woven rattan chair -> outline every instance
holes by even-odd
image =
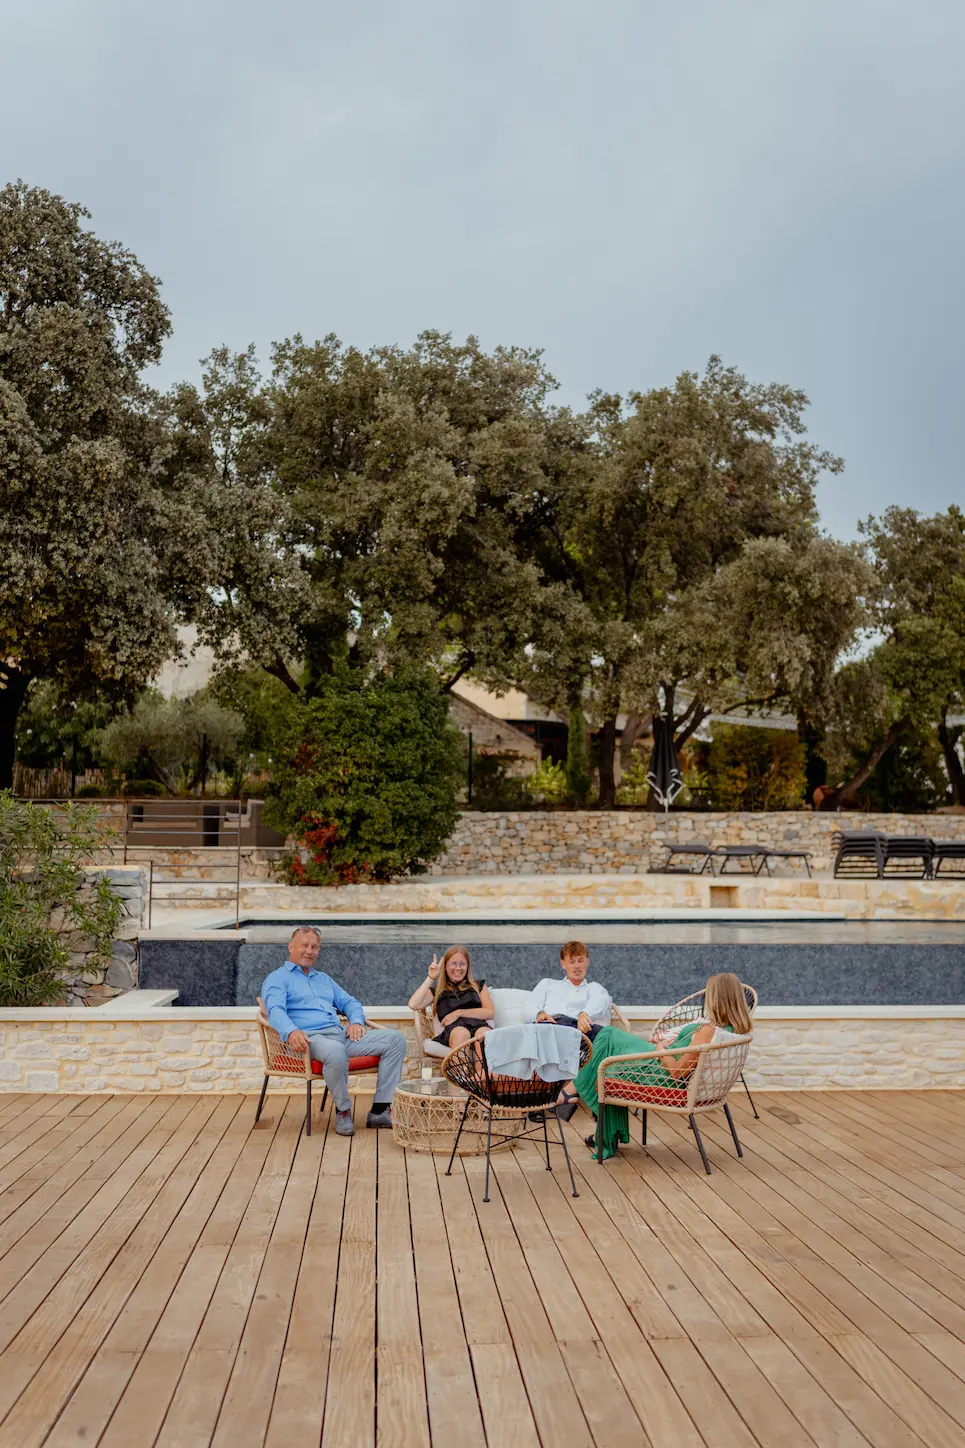
[[[434,1039],[434,1029],[433,1010],[430,1006],[424,1009],[412,1011],[416,1044],[419,1055],[429,1061],[433,1068],[441,1070],[441,1064],[449,1052],[449,1048]]]
[[[292,1052],[268,1021],[263,1002],[259,996],[257,1021],[263,1054],[265,1074],[256,1112],[255,1125],[260,1120],[270,1076],[301,1077],[306,1081],[306,1112],[305,1135],[311,1136],[312,1098],[313,1078],[323,1075],[321,1063],[312,1059],[308,1049],[303,1054]],[[350,1074],[377,1071],[381,1059],[377,1056],[360,1055],[349,1059],[348,1068]],[[328,1096],[328,1089],[325,1085],[319,1112],[324,1111]]]
[[[642,1120],[642,1143],[646,1144],[648,1109],[688,1116],[707,1175],[712,1173],[696,1120],[697,1114],[723,1108],[739,1158],[743,1155],[727,1099],[730,1091],[740,1077],[752,1040],[751,1034],[698,1046],[666,1047],[650,1052],[611,1057],[601,1063],[597,1077],[598,1116],[596,1137],[598,1160],[603,1160],[604,1115],[608,1104],[641,1111]],[[648,1077],[654,1061],[665,1055],[685,1055],[696,1052],[698,1059],[690,1075],[672,1087],[652,1084]]]
[[[494,1110],[497,1108],[495,1142],[497,1146],[508,1140],[519,1141],[542,1132],[546,1158],[546,1169],[552,1171],[547,1116],[551,1115],[556,1122],[570,1178],[573,1197],[578,1196],[562,1123],[556,1115],[555,1107],[562,1082],[544,1080],[536,1074],[526,1079],[490,1073],[482,1044],[470,1041],[450,1052],[443,1067],[444,1074],[449,1081],[467,1093],[467,1100],[453,1146],[446,1174],[450,1174],[461,1134],[473,1099],[485,1110],[487,1121],[487,1139],[484,1201],[489,1201],[490,1158],[494,1140]],[[532,1123],[521,1132],[515,1131],[510,1135],[498,1131],[499,1121],[508,1117],[517,1122],[522,1119]],[[579,1065],[583,1067],[590,1059],[592,1050],[588,1037],[581,1036]]]
[[[703,989],[684,998],[666,1011],[652,1029],[649,1038],[651,1044],[655,1044],[672,1030],[689,1023],[703,1016],[705,1003],[705,993]],[[742,987],[749,1012],[752,1019],[758,1003],[758,992],[752,987],[742,982]],[[760,1119],[742,1071],[740,1079],[748,1098],[755,1119]]]

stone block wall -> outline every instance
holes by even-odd
[[[154,1019],[113,1019],[98,1012],[77,1013],[69,1020],[66,1012],[48,1013],[48,1019],[10,1019],[12,1012],[0,1012],[0,1092],[257,1092],[264,1076],[256,1023],[238,1013],[199,1012],[174,1008],[149,1013]],[[922,1013],[922,1008],[888,1008],[867,1014],[818,1016],[777,1007],[759,1012],[746,1077],[751,1088],[785,1091],[829,1089],[965,1089],[965,1012]],[[403,1028],[409,1040],[406,1075],[418,1075],[421,1069],[408,1012],[398,1015],[382,1010],[377,1024]],[[303,1079],[272,1079],[270,1092],[304,1091]],[[633,1032],[646,1035],[656,1015],[630,1012]]]
[[[354,885],[333,889],[252,883],[241,887],[241,915],[270,911],[294,914],[412,912],[621,910],[640,909],[676,912],[681,910],[738,909],[841,915],[856,919],[965,919],[965,880],[897,881],[789,878],[671,874],[520,874],[490,874],[468,878],[423,877],[380,885]],[[197,904],[213,903],[209,896]]]
[[[65,977],[65,1005],[98,1006],[128,990],[135,988],[138,980],[138,937],[146,917],[148,873],[140,867],[111,867],[90,869],[87,873],[92,882],[105,875],[122,902],[123,912],[112,947],[111,960],[106,965],[97,963],[83,941],[76,941],[77,948],[71,952],[68,971]]]
[[[666,843],[705,842],[712,846],[764,843],[779,848],[808,850],[813,854],[812,869],[821,872],[831,869],[834,853],[832,837],[837,830],[874,830],[894,835],[924,835],[936,838],[965,839],[965,814],[877,815],[856,812],[820,813],[805,811],[747,813],[655,813],[647,811],[601,811],[463,812],[444,855],[429,870],[434,875],[597,873],[640,874],[664,868]],[[800,866],[773,864],[774,872],[798,870]]]

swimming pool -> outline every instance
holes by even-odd
[[[402,1005],[422,978],[430,956],[456,941],[470,947],[474,973],[493,986],[531,987],[539,978],[557,974],[559,946],[570,937],[585,940],[591,955],[591,973],[604,982],[615,1000],[631,1006],[669,1003],[698,988],[713,971],[732,970],[757,987],[763,1005],[965,1004],[965,921],[851,921],[839,918],[708,920],[629,917],[616,912],[611,915],[498,918],[449,915],[314,920],[323,940],[318,963],[367,1005]],[[213,929],[190,939],[150,936],[140,942],[142,989],[177,988],[181,1005],[212,1006],[253,1004],[266,974],[284,961],[291,928],[305,917],[247,919],[240,930]]]

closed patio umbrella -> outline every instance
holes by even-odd
[[[671,723],[664,717],[658,716],[653,719],[653,746],[647,778],[658,800],[663,806],[666,812],[683,787],[683,780],[673,740]]]

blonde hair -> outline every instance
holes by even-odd
[[[434,997],[434,1005],[438,1002],[442,994],[447,990],[461,990],[472,989],[479,993],[479,987],[472,974],[470,953],[468,948],[460,945],[453,945],[446,950],[442,958],[440,974],[435,986]],[[465,958],[467,965],[467,973],[463,982],[453,982],[449,979],[448,970],[448,963],[455,955],[460,955]]]
[[[734,973],[720,973],[711,976],[707,981],[705,989],[705,1013],[715,1025],[723,1027],[730,1026],[735,1034],[743,1035],[752,1033],[752,1024],[743,985]]]

